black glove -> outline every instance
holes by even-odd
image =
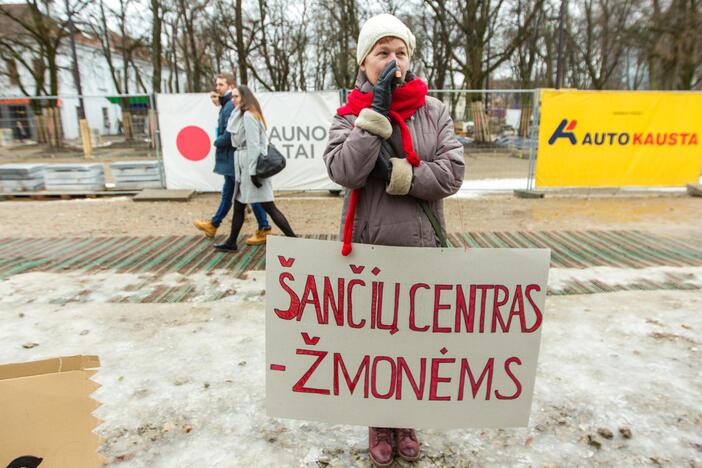
[[[251,176],[250,177],[252,182],[257,188],[261,188],[262,186],[257,176],[253,175]]]
[[[373,99],[371,105],[371,109],[387,117],[388,117],[392,98],[392,93],[397,85],[397,81],[395,77],[395,73],[398,68],[395,60],[393,60],[387,64],[381,73],[374,87],[373,93],[374,93]]]
[[[389,160],[389,156],[385,155],[382,149],[378,155],[375,166],[369,175],[370,177],[377,178],[383,180],[386,184],[390,181],[392,169],[392,165]]]

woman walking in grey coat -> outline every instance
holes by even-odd
[[[237,147],[235,160],[236,170],[236,181],[234,189],[234,211],[230,235],[224,243],[215,245],[216,249],[224,251],[237,251],[237,239],[244,221],[245,210],[246,204],[260,203],[262,207],[284,234],[289,237],[296,237],[285,216],[275,205],[272,184],[270,178],[259,179],[256,175],[256,166],[259,155],[266,153],[268,144],[266,132],[267,125],[259,103],[249,88],[244,85],[239,85],[232,91],[232,100],[236,108],[232,113],[227,124],[227,131],[231,134],[232,146]]]
[[[362,28],[357,43],[357,61],[360,67],[355,89],[349,94],[347,104],[338,110],[331,127],[324,158],[330,178],[335,182],[352,190],[347,193],[342,214],[343,256],[351,252],[352,242],[379,245],[400,246],[437,247],[444,238],[445,226],[442,200],[460,189],[464,176],[464,161],[462,145],[455,138],[452,121],[444,104],[437,99],[427,96],[427,85],[410,71],[410,60],[415,48],[415,37],[401,21],[392,15],[384,14],[369,19]],[[393,464],[395,448],[402,459],[417,460],[420,454],[420,446],[415,429],[369,427],[369,454],[374,464],[384,467]]]

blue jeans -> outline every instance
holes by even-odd
[[[224,184],[222,190],[220,204],[215,214],[211,219],[212,224],[217,227],[219,227],[222,221],[227,215],[232,207],[235,182],[235,177],[224,175]],[[258,229],[270,229],[270,225],[265,211],[260,204],[254,202],[251,207],[258,224]]]

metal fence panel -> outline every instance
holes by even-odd
[[[153,95],[32,97],[0,96],[0,163],[49,162],[84,162],[85,158],[79,118],[81,102],[84,109],[92,148],[92,160],[106,163],[129,160],[161,160],[160,136]],[[463,145],[467,168],[464,185],[465,190],[497,190],[532,189],[538,137],[538,90],[430,90],[429,94],[441,100],[446,104],[453,119],[456,135]],[[340,90],[340,101],[346,97],[346,90]]]
[[[465,190],[499,190],[528,189],[531,182],[538,138],[538,90],[430,90],[429,94],[439,99],[445,103],[454,122],[454,128],[459,141],[463,144],[466,161]]]

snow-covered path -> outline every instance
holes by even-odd
[[[0,303],[0,364],[74,354],[99,354],[103,365],[95,378],[104,386],[94,396],[103,403],[95,414],[106,421],[98,431],[107,438],[102,453],[116,466],[150,467],[233,466],[368,466],[365,428],[267,418],[264,409],[264,318],[263,273],[253,273],[227,301],[171,304],[121,304],[97,302],[56,305],[44,301]],[[523,429],[431,431],[420,432],[424,453],[417,466],[641,465],[702,466],[702,314],[702,294],[698,291],[626,291],[613,293],[548,297],[540,359],[530,426]],[[29,342],[39,345],[25,350]]]

